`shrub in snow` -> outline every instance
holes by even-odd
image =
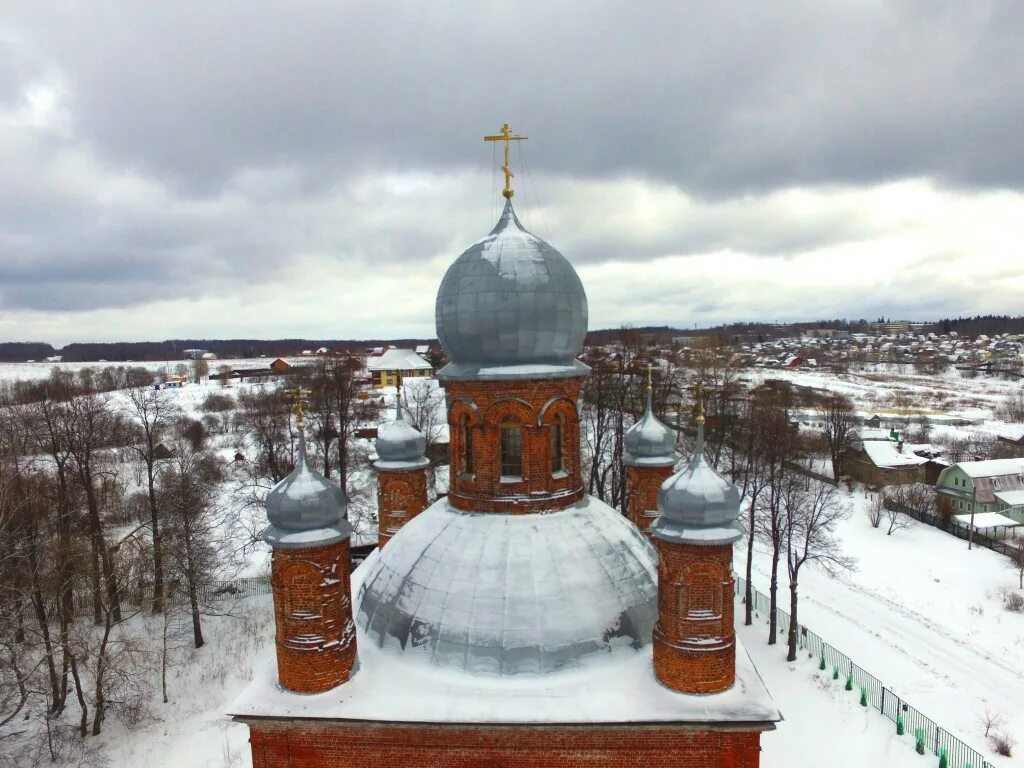
[[[852,674],[847,676],[845,686],[845,690],[849,691],[853,690],[853,685]]]
[[[995,731],[989,738],[991,744],[996,753],[1002,756],[1011,757],[1013,753],[1013,749],[1015,742],[1009,735],[1001,731]]]
[[[902,715],[898,715],[896,721],[896,733],[900,736],[904,735],[905,731],[905,724]]]
[[[860,691],[860,705],[864,707],[868,707],[867,691],[866,687],[861,686]]]
[[[948,768],[948,754],[946,749],[942,748],[940,751],[939,768]]]
[[[826,668],[826,664],[823,654],[820,659],[819,666],[819,670],[825,670]]]
[[[917,728],[915,731],[915,738],[916,742],[915,749],[917,753],[922,755],[925,754],[925,743],[924,728]]]
[[[833,666],[833,670],[832,679],[836,681],[839,677],[839,667],[836,665]]]
[[[1018,592],[1004,592],[1004,605],[1007,611],[1018,613],[1024,612],[1024,596]]]

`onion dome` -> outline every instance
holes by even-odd
[[[703,415],[699,415],[697,440],[693,456],[687,466],[666,479],[659,489],[657,496],[659,516],[651,526],[651,534],[664,540],[710,545],[732,543],[743,534],[737,523],[740,511],[741,495],[739,489],[707,463],[704,457],[704,436]]]
[[[375,445],[378,459],[373,465],[379,469],[408,469],[426,466],[429,462],[425,456],[426,444],[426,437],[411,425],[404,417],[401,405],[401,396],[400,391],[396,398],[396,414],[394,419],[380,424]]]
[[[263,534],[263,540],[275,547],[304,547],[328,544],[349,536],[353,530],[347,519],[347,500],[343,490],[314,469],[308,461],[304,434],[300,426],[298,457],[293,471],[273,487],[266,498],[265,504],[270,524]]]
[[[674,466],[680,457],[675,452],[676,433],[654,415],[652,404],[652,389],[649,381],[647,388],[646,410],[643,416],[627,430],[624,436],[624,448],[623,463],[628,466],[650,466],[657,467]]]
[[[472,378],[557,377],[577,375],[588,370],[577,360],[587,329],[587,299],[581,280],[567,259],[550,245],[525,229],[517,218],[509,198],[500,219],[490,234],[467,249],[449,268],[442,281],[437,295],[435,317],[438,337],[451,362],[438,375],[449,379]]]
[[[405,524],[397,535],[363,567],[368,570],[357,595],[356,620],[368,641],[389,652],[436,666],[498,677],[541,674],[577,665],[584,658],[620,647],[640,648],[650,644],[657,615],[656,552],[643,535],[616,510],[589,495],[575,505],[556,512],[529,515],[471,514],[452,508],[444,497]]]

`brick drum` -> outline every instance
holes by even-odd
[[[399,471],[378,469],[378,485],[377,489],[378,507],[378,544],[382,549],[398,530],[427,507],[427,473],[424,467],[415,469]]]
[[[731,687],[735,680],[735,642],[732,565],[732,545],[703,546],[685,543],[666,542],[653,535],[651,539],[659,553],[659,618],[653,634],[653,654],[655,675],[663,685],[679,692],[701,694],[721,692]]]
[[[449,381],[443,383],[448,392],[450,439],[450,469],[449,500],[453,507],[470,511],[524,514],[564,508],[584,497],[580,461],[580,433],[577,406],[580,390],[580,378],[495,381]],[[518,424],[522,432],[522,476],[517,478],[502,478],[500,472],[500,426],[506,420]],[[552,472],[552,428],[559,419],[562,425],[563,472]],[[472,472],[467,471],[464,459],[464,435],[467,428],[472,434]]]
[[[749,724],[736,729],[655,725],[597,725],[553,726],[390,724],[354,721],[302,722],[245,719],[251,730],[250,740],[254,768],[334,768],[347,765],[362,768],[652,768],[758,768],[760,730],[750,730]]]
[[[673,465],[662,467],[626,466],[627,489],[627,514],[631,522],[640,530],[646,534],[658,514],[657,509],[657,494],[661,485],[673,472]]]
[[[272,578],[276,632],[275,640],[280,684],[286,689],[299,693],[316,693],[328,690],[348,680],[356,657],[356,642],[351,603],[349,542],[347,537],[333,544],[298,549],[274,548],[272,555]]]

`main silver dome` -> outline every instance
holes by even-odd
[[[368,639],[385,649],[437,665],[490,675],[540,674],[574,665],[580,658],[621,645],[637,648],[649,644],[657,613],[656,554],[643,535],[614,509],[590,496],[563,511],[534,515],[473,514],[457,511],[443,498],[403,526],[371,564],[357,596],[357,621]]]
[[[661,538],[695,543],[718,544],[734,541],[742,534],[737,522],[741,504],[741,495],[738,487],[707,464],[704,455],[704,435],[702,424],[698,429],[698,436],[693,456],[687,466],[665,480],[657,494],[659,516],[651,526],[652,534]]]
[[[518,220],[509,199],[500,219],[490,234],[470,247],[451,265],[441,283],[436,300],[436,329],[441,343],[452,364],[506,366],[530,364],[571,365],[580,351],[587,329],[587,300],[580,278],[566,258],[550,245],[525,229]]]
[[[347,519],[347,500],[343,490],[314,469],[308,461],[304,434],[300,431],[298,456],[294,470],[271,489],[265,500],[265,507],[270,524],[263,534],[263,539],[272,545],[281,547],[318,545],[350,534],[353,530]]]

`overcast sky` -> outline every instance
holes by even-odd
[[[435,289],[452,259],[492,227],[501,203],[493,146],[481,140],[506,122],[531,137],[514,156],[519,217],[574,262],[589,294],[591,328],[649,324],[704,325],[736,320],[887,316],[920,320],[964,313],[1024,313],[1024,3],[1018,2],[588,2],[421,3],[267,2],[66,2],[6,0],[0,5],[0,340],[70,341],[248,337],[358,338],[432,335]]]

